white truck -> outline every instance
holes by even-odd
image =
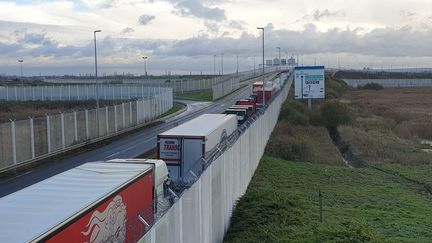
[[[0,199],[0,242],[136,242],[143,236],[155,219],[158,196],[162,195],[165,185],[168,180],[168,172],[164,162],[160,160],[152,160],[137,159],[133,160],[117,160],[98,162],[89,162],[44,180]]]
[[[167,164],[171,181],[179,180],[185,176],[195,166],[199,163],[201,159],[207,157],[216,151],[218,146],[223,146],[227,139],[237,128],[237,118],[235,115],[217,114],[203,114],[203,115],[158,135],[157,140],[157,158],[163,160]]]

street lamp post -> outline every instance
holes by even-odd
[[[147,76],[146,62],[146,60],[149,58],[147,56],[143,56],[142,58],[144,61],[144,65],[145,71],[144,69],[145,73],[145,76]]]
[[[278,49],[279,53],[279,62],[278,66],[282,65],[281,64],[281,53],[280,55],[281,51],[281,48],[279,47],[275,47]]]
[[[20,78],[23,85],[23,59],[21,59],[17,61],[20,63]]]
[[[256,65],[256,61],[255,60],[256,56],[254,54],[254,73],[255,75]]]
[[[263,66],[262,67],[263,83],[263,88],[262,92],[263,98],[263,108],[265,108],[265,91],[264,93],[265,87],[265,83],[264,76],[265,70],[264,61],[265,63],[264,57],[265,59],[264,54],[265,56],[264,49],[265,42],[264,35],[265,31],[264,27],[257,27],[257,29],[262,30],[262,62]]]
[[[223,75],[223,57],[224,53],[221,53],[221,75]]]
[[[216,56],[218,55],[213,55],[214,59],[214,76],[216,76]]]
[[[97,135],[99,138],[99,125],[100,127],[99,120],[99,96],[98,79],[97,61],[97,52],[96,37],[96,33],[101,32],[101,30],[95,30],[94,33],[94,39],[95,57],[95,74],[96,92],[96,106],[97,110],[96,113],[96,117],[97,127],[96,125],[97,131]]]
[[[239,64],[238,60],[239,56],[238,55],[236,56],[237,60],[237,66],[236,71],[238,77],[239,68]]]

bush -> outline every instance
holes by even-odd
[[[335,101],[329,101],[331,102],[326,102],[321,108],[321,114],[322,120],[325,126],[329,128],[336,128],[340,125],[345,124],[350,124],[354,119],[354,115],[352,111],[348,105]]]
[[[368,83],[363,86],[359,86],[359,89],[372,90],[381,90],[385,88],[381,85],[377,83]]]
[[[306,107],[303,103],[293,100],[286,100],[288,101],[284,102],[281,108],[281,112],[279,118],[279,120],[284,120],[289,122],[295,125],[306,125],[309,123],[309,119],[307,113],[308,112]]]

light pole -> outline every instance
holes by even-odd
[[[282,65],[281,64],[281,53],[280,55],[281,51],[281,48],[279,47],[275,47],[278,49],[279,53],[279,62],[278,66]]]
[[[254,73],[255,75],[256,65],[256,61],[255,60],[256,56],[254,54],[254,67],[253,71],[254,69]]]
[[[96,33],[101,32],[101,30],[95,30],[94,33],[94,38],[95,56],[95,74],[96,92],[96,105],[97,109],[96,114],[96,120],[97,124],[96,129],[97,127],[97,134],[99,138],[99,125],[100,127],[99,120],[99,95],[98,82],[98,78],[97,61],[97,54],[96,37]]]
[[[23,75],[23,59],[21,59],[17,61],[20,63],[20,72],[21,76],[20,76],[22,84],[23,84],[23,79],[22,81]]]
[[[257,27],[257,29],[262,30],[262,60],[263,66],[262,70],[263,80],[263,89],[262,93],[263,97],[263,108],[265,108],[265,93],[264,91],[265,87],[264,72],[265,74],[264,57],[265,59],[264,54],[265,56],[264,50],[264,46],[265,42],[263,41],[265,41],[264,36],[265,31],[264,27]]]
[[[236,71],[238,77],[239,67],[238,57],[240,57],[238,55],[236,56],[237,60],[237,66]]]
[[[221,75],[223,75],[223,57],[224,53],[221,53]]]
[[[214,59],[214,76],[216,76],[216,56],[218,55],[213,55]]]
[[[147,75],[146,62],[146,60],[149,58],[147,56],[143,56],[142,58],[144,61],[145,75],[146,77]]]

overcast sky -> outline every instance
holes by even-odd
[[[142,56],[148,56],[148,73],[159,74],[169,71],[173,73],[213,73],[213,55],[224,53],[224,72],[233,72],[236,68],[236,55],[240,56],[240,71],[253,69],[255,55],[257,66],[261,59],[261,32],[255,28],[261,26],[265,27],[266,59],[278,56],[276,47],[280,45],[283,58],[292,54],[301,56],[300,61],[305,64],[321,64],[337,67],[339,59],[341,67],[359,67],[370,66],[374,68],[405,67],[432,67],[432,2],[428,0],[234,0],[73,0],[66,1],[36,0],[0,1],[0,73],[19,74],[19,59],[24,59],[24,75],[34,75],[94,73],[94,61],[93,30],[102,29],[98,36],[99,73],[128,72],[141,75],[144,71]],[[220,55],[216,59],[218,73],[220,69]]]

